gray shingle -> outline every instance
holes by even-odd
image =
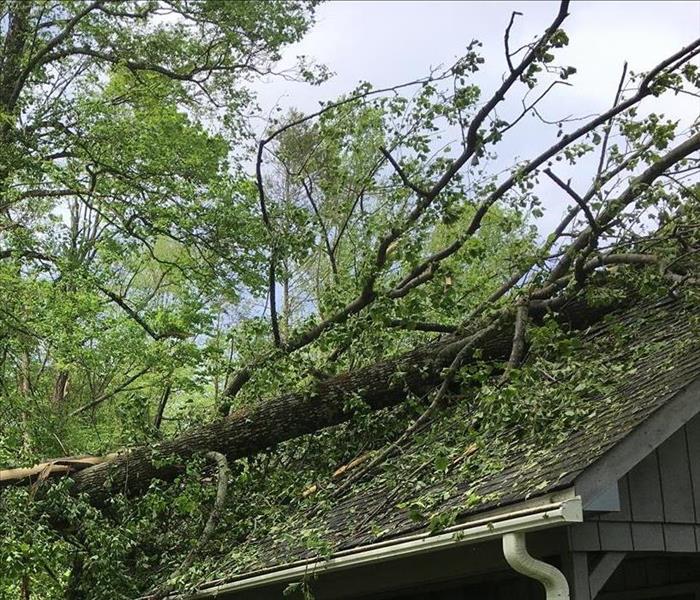
[[[622,374],[613,391],[605,396],[592,398],[587,418],[561,442],[555,443],[544,452],[533,452],[532,448],[514,444],[503,467],[474,481],[459,480],[458,475],[434,485],[428,491],[441,498],[440,510],[457,510],[459,518],[535,496],[544,495],[571,485],[577,476],[686,386],[700,376],[700,307],[693,303],[668,300],[633,308],[580,335],[583,342],[600,353],[606,347],[614,348],[607,340],[629,330],[630,337],[622,350],[616,348],[606,359],[624,364],[634,359],[634,373],[628,376]],[[426,529],[427,523],[414,520],[406,509],[398,509],[396,498],[411,499],[411,487],[397,495],[397,490],[380,483],[344,497],[312,520],[325,534],[334,551],[357,548],[366,544],[405,535]],[[256,562],[243,565],[232,557],[209,562],[209,579],[220,581],[262,568],[269,568],[314,556],[313,552],[289,540],[278,532],[263,532],[245,543],[246,547],[255,549]],[[636,546],[654,545],[648,531],[626,531],[625,535],[634,537]],[[464,509],[467,495],[474,494],[487,500],[470,508]],[[553,395],[557,392],[556,386],[543,380],[543,385],[550,385]]]

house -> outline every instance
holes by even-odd
[[[591,377],[614,374],[608,386],[591,394],[543,372],[539,393],[552,400],[551,406],[566,412],[569,400],[558,405],[555,399],[582,396],[561,430],[552,426],[551,438],[538,447],[513,436],[506,453],[493,458],[488,447],[463,451],[450,464],[469,460],[481,470],[441,467],[442,476],[421,486],[418,468],[399,485],[380,476],[319,510],[289,519],[276,531],[263,532],[206,563],[204,578],[191,598],[241,600],[303,597],[306,589],[317,599],[472,600],[565,600],[700,600],[700,302],[668,299],[631,308],[574,337],[580,341],[573,354],[590,358]],[[311,548],[303,539],[317,525],[327,543],[323,551]],[[454,445],[449,418],[434,427],[444,429],[445,448]],[[391,460],[402,461],[411,448]],[[476,478],[465,478],[465,473],[479,474]]]

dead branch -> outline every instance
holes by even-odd
[[[522,13],[518,11],[512,11],[510,19],[505,31],[504,38],[505,56],[508,67],[511,73],[513,72],[514,68],[511,60],[513,55],[510,51],[510,35],[516,16],[522,16]]]

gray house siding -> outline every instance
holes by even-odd
[[[585,522],[569,528],[569,545],[573,552],[700,552],[700,417],[695,417],[643,460],[618,482],[620,510],[588,516]]]
[[[588,513],[583,523],[569,527],[567,532],[570,551],[566,562],[574,600],[638,600],[667,598],[675,600],[700,600],[700,414],[689,421],[643,459],[618,481],[619,510],[599,513]]]

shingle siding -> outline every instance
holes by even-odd
[[[700,476],[700,414],[692,420],[646,457],[619,482],[620,504],[622,510],[598,515],[589,515],[586,522],[570,527],[570,540],[572,551],[635,551],[700,552],[696,532],[700,527],[700,513],[696,508],[700,501],[700,488],[695,482]]]

